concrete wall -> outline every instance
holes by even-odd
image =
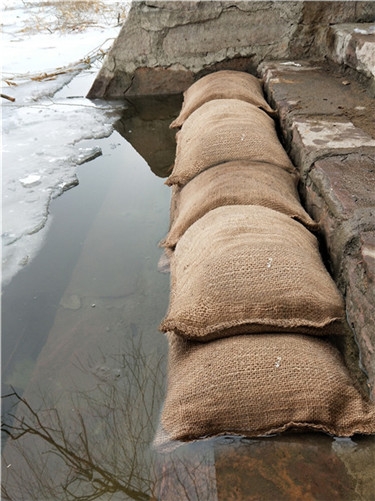
[[[125,96],[179,93],[186,89],[197,77],[214,70],[225,68],[244,70],[255,74],[258,66],[263,60],[280,60],[306,58],[323,58],[327,52],[326,41],[330,24],[358,22],[372,22],[375,18],[375,2],[354,2],[350,1],[334,2],[288,1],[185,1],[137,1],[133,3],[126,21],[88,95],[89,98],[121,98]]]

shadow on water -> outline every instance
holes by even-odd
[[[3,400],[3,432],[9,437],[3,450],[2,498],[12,500],[106,500],[217,501],[245,500],[278,501],[347,501],[375,499],[375,480],[373,474],[375,452],[373,436],[339,440],[320,434],[290,434],[254,440],[226,436],[189,443],[172,443],[162,448],[152,447],[158,424],[165,388],[167,344],[157,328],[168,306],[169,276],[158,272],[157,265],[161,252],[157,245],[168,229],[170,192],[161,178],[167,176],[175,155],[174,131],[168,129],[182,102],[179,96],[168,99],[157,98],[132,100],[115,126],[116,132],[110,138],[86,144],[102,147],[103,155],[78,169],[79,185],[54,201],[51,207],[53,222],[44,247],[37,258],[20,273],[3,292],[3,393],[11,395]]]
[[[167,177],[173,166],[175,154],[175,138],[176,130],[170,129],[169,125],[177,115],[175,111],[180,109],[182,104],[182,95],[173,95],[165,97],[155,97],[133,98],[128,101],[128,107],[124,112],[120,120],[115,124],[115,128],[135,149],[146,161],[156,176],[163,177]]]

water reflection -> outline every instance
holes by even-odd
[[[163,359],[156,354],[146,355],[142,347],[142,341],[138,338],[111,356],[102,355],[102,360],[78,360],[76,365],[83,379],[88,378],[93,382],[88,392],[74,387],[67,393],[40,393],[24,398],[14,392],[7,397],[18,403],[16,412],[11,414],[1,427],[12,439],[5,449],[3,459],[3,486],[2,499],[18,500],[105,499],[104,495],[121,494],[126,497],[110,497],[116,499],[148,500],[151,494],[151,455],[149,445],[152,441],[163,391]],[[29,404],[37,398],[40,402],[37,409]]]
[[[155,174],[160,177],[167,177],[174,163],[175,151],[175,137],[176,131],[169,129],[169,125],[178,114],[182,103],[182,95],[174,95],[176,96],[132,98],[128,103],[128,107],[124,112],[120,120],[115,124],[115,128],[136,150],[146,161]]]
[[[204,440],[194,443],[181,445],[174,450],[160,454],[157,460],[155,492],[156,499],[166,501],[200,501],[204,500],[213,501],[275,501],[351,501],[358,500],[367,501],[374,499],[375,489],[374,466],[375,462],[374,437],[357,437],[353,439],[336,439],[317,433],[305,433],[301,434],[287,434],[270,438],[248,439],[229,436]]]
[[[21,402],[14,421],[2,426],[15,439],[4,455],[3,499],[22,500],[59,499],[121,499],[179,501],[255,500],[302,501],[318,500],[325,501],[370,501],[375,493],[374,462],[374,438],[334,439],[319,433],[287,434],[277,437],[254,439],[226,436],[182,444],[169,444],[170,448],[152,452],[150,448],[159,399],[163,392],[158,372],[164,370],[156,358],[143,355],[141,345],[134,345],[124,353],[113,355],[115,370],[96,366],[98,384],[89,392],[73,392],[64,406],[65,411],[59,411],[60,404],[44,396],[41,408],[36,412],[24,398],[16,397]],[[80,367],[83,372],[92,372],[93,366],[89,361]]]

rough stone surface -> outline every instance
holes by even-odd
[[[372,390],[372,398],[375,399],[375,376],[374,372],[375,362],[375,314],[374,310],[375,300],[375,282],[374,278],[375,262],[375,231],[361,233],[359,237],[359,250],[346,258],[346,268],[345,272],[347,279],[346,304],[348,321],[354,330],[359,333],[357,340],[360,350],[361,364],[368,376],[369,381],[369,385]],[[375,219],[375,209],[373,213]]]
[[[330,27],[327,34],[328,40],[327,46],[329,50],[329,56],[336,62],[340,64],[345,64],[371,78],[375,78],[375,24],[350,24],[334,25]]]
[[[182,93],[186,88],[186,86],[190,86],[194,81],[193,73],[177,64],[168,68],[169,69],[160,67],[154,69],[142,67],[135,70],[130,88],[126,94],[127,97],[129,97],[149,94],[151,88],[155,95]]]
[[[320,223],[320,227],[324,235],[332,266],[332,270],[337,281],[344,282],[342,288],[345,289],[346,277],[342,277],[343,261],[352,248],[354,243],[359,237],[358,232],[359,228],[364,230],[375,229],[375,192],[373,188],[375,184],[375,157],[369,157],[358,153],[345,156],[334,156],[323,159],[316,162],[306,181],[305,190],[306,205],[313,218]]]
[[[91,98],[120,98],[130,94],[165,94],[184,91],[190,84],[192,77],[217,69],[219,63],[231,69],[242,69],[241,59],[245,58],[248,71],[255,73],[259,63],[266,59],[277,59],[322,57],[329,53],[326,43],[327,31],[331,23],[371,22],[375,16],[375,3],[370,1],[364,2],[321,2],[299,1],[271,2],[265,1],[134,1],[126,21],[88,95]],[[157,77],[150,78],[151,72],[139,69],[150,69],[158,72]]]
[[[332,154],[333,149],[338,154],[356,151],[371,153],[375,152],[374,131],[374,100],[366,85],[365,87],[353,77],[342,74],[323,62],[315,63],[300,61],[269,62],[259,65],[259,73],[263,77],[266,93],[272,107],[278,111],[280,126],[289,154],[304,175],[309,171],[315,160]]]
[[[319,224],[327,253],[327,263],[346,300],[347,319],[359,347],[361,363],[367,374],[372,396],[375,400],[375,294],[374,290],[375,258],[375,154],[374,101],[367,87],[350,77],[321,64],[315,65],[304,62],[292,62],[285,64],[278,62],[270,62],[261,64],[259,70],[264,79],[266,92],[273,107],[279,112],[281,132],[287,149],[301,174],[301,194],[309,213]]]
[[[357,151],[362,153],[369,152],[367,153],[375,152],[375,139],[359,128],[354,126],[352,122],[348,120],[338,121],[330,121],[323,117],[310,117],[312,118],[293,119],[292,124],[292,138],[291,153],[294,159],[300,167],[301,173],[305,176],[315,161],[320,158],[333,154],[348,153]]]

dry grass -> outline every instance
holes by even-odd
[[[127,2],[106,3],[105,1],[95,0],[62,0],[33,2],[24,0],[24,5],[30,14],[21,31],[24,33],[37,32],[41,33],[46,32],[52,33],[58,31],[62,32],[83,31],[88,28],[97,26],[106,27],[121,24],[125,19],[127,7]]]

